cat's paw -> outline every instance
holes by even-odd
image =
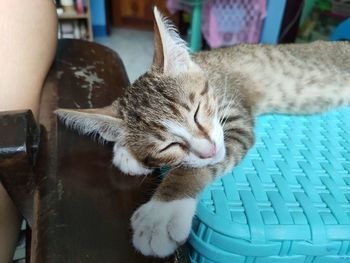
[[[187,198],[168,202],[164,201],[152,200],[141,206],[133,215],[131,219],[131,223],[133,231],[133,246],[143,254],[159,257],[165,257],[173,253],[177,247],[185,242],[189,235],[192,223],[192,219],[194,215],[196,207],[196,200],[192,198]]]
[[[150,173],[154,170],[145,167],[136,160],[125,147],[120,146],[117,144],[115,144],[113,149],[114,153],[113,160],[113,164],[117,167],[124,173],[131,175],[145,175]]]

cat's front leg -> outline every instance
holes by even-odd
[[[197,201],[197,195],[203,187],[213,179],[208,168],[194,169],[178,168],[169,172],[150,201],[140,207],[133,215],[131,219],[131,223],[133,231],[133,244],[142,254],[160,257],[164,257],[173,253],[179,245],[183,244],[187,239],[191,229],[192,219],[195,212]]]
[[[196,207],[196,198],[184,198],[179,200],[167,201],[153,199],[140,207],[134,214],[131,219],[133,231],[133,241],[134,247],[138,249],[143,254],[147,256],[165,257],[173,253],[177,247],[185,242],[190,232],[192,219],[194,215]]]

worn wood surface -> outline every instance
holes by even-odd
[[[31,111],[27,110],[22,111],[18,111],[0,112],[0,180],[18,209],[30,225],[32,222],[32,217],[33,197],[35,186],[35,180],[33,167],[35,162],[35,158],[38,146],[39,136],[39,129],[35,122]]]
[[[66,263],[89,262],[93,263],[130,262],[173,262],[172,258],[162,260],[143,256],[135,251],[131,243],[131,232],[129,219],[133,211],[149,198],[158,180],[155,174],[147,177],[132,177],[124,175],[111,165],[112,151],[112,145],[107,144],[103,145],[93,141],[87,136],[80,136],[74,131],[67,129],[58,122],[52,112],[56,107],[67,108],[86,108],[106,106],[123,93],[123,89],[127,86],[129,82],[122,63],[117,55],[108,49],[93,43],[74,40],[61,40],[59,44],[55,63],[51,69],[46,82],[42,99],[40,114],[40,122],[45,128],[41,138],[41,144],[38,160],[37,176],[39,183],[34,200],[34,214],[32,238],[31,263]]]

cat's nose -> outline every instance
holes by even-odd
[[[215,143],[210,143],[206,150],[200,153],[199,156],[201,159],[205,159],[212,158],[216,155],[216,147]]]

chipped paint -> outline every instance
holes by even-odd
[[[62,200],[64,192],[63,184],[61,179],[59,179],[58,182],[57,186],[58,200]]]
[[[98,77],[96,73],[96,72],[92,70],[96,67],[92,65],[88,66],[75,68],[77,67],[73,67],[71,68],[75,71],[74,74],[77,78],[82,79],[86,84],[81,85],[82,88],[84,88],[88,89],[88,95],[87,97],[90,108],[92,108],[93,107],[92,102],[92,97],[93,89],[95,88],[99,88],[99,84],[101,84],[105,83],[103,79]]]
[[[62,70],[58,70],[56,73],[56,75],[57,79],[61,79],[62,76],[64,72]]]
[[[73,101],[74,104],[76,108],[80,109],[82,107],[75,101]]]

